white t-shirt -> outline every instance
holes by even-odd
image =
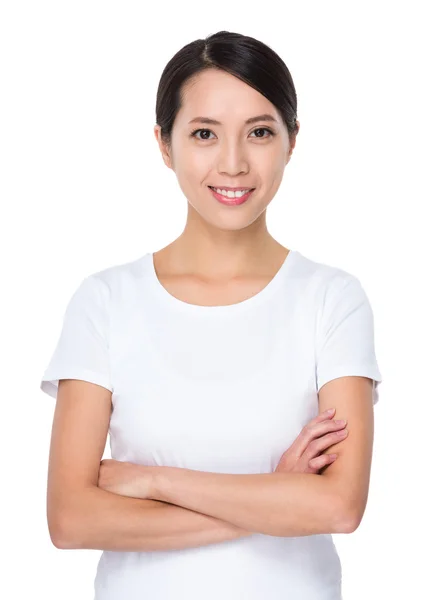
[[[365,376],[374,380],[374,403],[378,402],[378,385],[382,380],[375,355],[373,312],[358,278],[341,269],[311,260],[292,248],[277,274],[261,292],[241,302],[225,306],[201,306],[183,302],[169,293],[157,278],[151,252],[133,261],[108,268],[85,277],[68,303],[59,340],[41,383],[41,389],[56,399],[58,379],[71,378],[89,381],[111,390],[113,407],[109,432],[112,459],[153,466],[170,466],[212,472],[247,474],[273,472],[283,452],[291,445],[306,424],[319,413],[318,392],[327,381],[343,376]],[[249,537],[181,550],[130,552],[102,551],[95,579],[95,600],[236,600],[243,597],[247,600],[341,600],[341,566],[331,534],[280,538],[257,533]]]

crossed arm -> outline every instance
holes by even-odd
[[[151,498],[167,502],[226,521],[242,529],[252,532],[275,536],[301,536],[345,531],[348,527],[346,511],[341,494],[332,481],[321,475],[306,473],[292,473],[278,472],[259,474],[228,474],[207,472],[171,467],[164,467],[156,471]]]
[[[70,549],[75,548],[126,551],[145,551],[172,549],[201,546],[261,533],[277,536],[297,536],[324,533],[339,533],[349,531],[339,501],[335,496],[329,483],[322,475],[279,473],[237,475],[210,473],[162,466],[163,472],[154,473],[154,494],[161,500],[133,498],[112,493],[94,486],[81,492],[65,517],[63,528],[64,534],[55,544],[57,548]]]
[[[321,411],[335,406],[337,418],[347,418],[350,433],[347,439],[336,445],[338,459],[322,474],[276,472],[264,474],[238,475],[206,472],[170,467],[160,469],[154,478],[151,498],[173,503],[194,511],[227,521],[248,531],[276,536],[300,536],[327,533],[345,533],[354,531],[362,519],[367,501],[372,454],[374,422],[373,409],[373,383],[370,378],[358,376],[345,376],[330,381],[320,389],[319,404]]]
[[[371,386],[365,377],[343,377],[324,385],[331,394],[320,394],[320,410],[336,406],[337,416],[348,420],[350,433],[348,439],[337,445],[338,458],[324,474],[276,473],[236,475],[196,471],[171,467],[154,467],[154,476],[149,498],[144,499],[121,496],[92,486],[69,502],[67,514],[57,530],[55,546],[63,548],[84,548],[129,551],[158,550],[200,546],[260,533],[277,536],[296,536],[326,533],[346,533],[354,531],[363,514],[367,498],[373,431],[373,412],[370,398]]]

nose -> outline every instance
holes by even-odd
[[[229,142],[225,140],[224,144],[220,145],[220,149],[218,157],[218,171],[220,174],[225,173],[232,177],[249,171],[249,164],[245,150],[242,145],[233,141]]]

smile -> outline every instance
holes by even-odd
[[[208,186],[213,196],[220,202],[225,205],[231,206],[243,204],[251,195],[255,188],[245,192],[228,192],[227,195],[221,194],[215,191],[212,187]]]

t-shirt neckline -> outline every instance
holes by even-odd
[[[147,262],[149,282],[157,300],[177,310],[186,311],[190,313],[210,315],[227,314],[237,313],[255,307],[273,295],[280,287],[288,271],[290,270],[295,257],[299,254],[297,250],[290,249],[281,266],[273,277],[264,288],[251,297],[236,303],[228,305],[220,305],[208,306],[189,303],[179,299],[172,295],[160,282],[157,275],[154,264],[154,252],[148,252],[145,256]]]

